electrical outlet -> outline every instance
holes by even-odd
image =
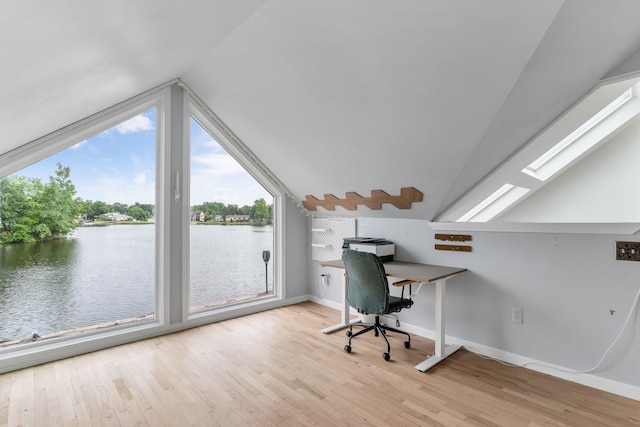
[[[616,260],[640,261],[640,242],[622,242],[618,241],[616,244]]]
[[[523,322],[523,312],[522,308],[518,307],[512,307],[512,322],[515,323],[522,324]]]
[[[330,283],[330,274],[326,273],[320,274],[323,285],[328,286]]]

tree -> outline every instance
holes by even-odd
[[[147,218],[147,214],[140,206],[136,206],[134,205],[128,209],[127,214],[128,215],[136,220],[141,221],[145,221]]]
[[[116,203],[113,203],[112,208],[113,212],[124,214],[128,211],[129,208],[127,204],[122,203],[118,202],[114,202]]]
[[[81,211],[81,206],[75,198],[76,190],[70,178],[70,167],[63,167],[59,162],[54,176],[50,176],[49,183],[44,186],[43,191],[39,193],[40,203],[40,208],[39,223],[47,227],[53,237],[59,237],[69,235],[78,225],[78,217]]]
[[[2,224],[2,232],[1,239],[2,243],[34,242],[68,235],[78,224],[78,217],[82,209],[81,201],[75,198],[76,190],[70,178],[70,167],[64,167],[58,163],[55,176],[50,176],[50,182],[44,185],[39,179],[17,176],[7,177],[0,180],[0,220]]]
[[[270,211],[269,207],[264,199],[260,198],[254,202],[254,211],[253,218],[261,223],[265,220],[270,219]]]
[[[18,176],[14,177],[5,177],[0,180],[0,220],[2,224],[2,234],[1,239],[3,243],[24,242],[35,242],[36,238],[31,235],[36,223],[35,217],[39,208],[35,199],[36,192],[42,187],[40,180]],[[46,230],[39,230],[43,233],[46,234]]]
[[[230,205],[226,205],[226,211],[225,215],[235,215],[239,214],[239,209],[238,205],[234,204],[228,204]]]
[[[138,202],[137,202],[132,206],[137,206],[141,208],[145,213],[146,214],[145,219],[151,218],[155,215],[154,214],[155,209],[153,204],[142,204]]]
[[[94,202],[90,200],[83,201],[82,199],[78,199],[81,204],[81,213],[85,220],[90,220],[97,219],[103,214],[111,211],[111,207],[104,202],[100,201],[96,201]]]
[[[223,215],[223,211],[225,207],[224,203],[218,202],[206,202],[204,205],[206,209],[203,210],[210,212],[214,218],[217,215]]]

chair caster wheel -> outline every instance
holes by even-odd
[[[389,353],[386,352],[382,354],[382,356],[385,361],[389,361],[390,359],[391,358]]]
[[[350,353],[351,353],[351,351],[352,349],[350,345],[345,345],[344,350],[345,352]]]
[[[347,337],[351,337],[353,333],[351,332],[353,331],[350,330],[346,331],[346,335]]]
[[[411,345],[409,341],[405,341],[404,343],[404,347],[407,349],[409,349]]]

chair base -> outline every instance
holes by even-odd
[[[350,325],[346,334],[349,338],[349,343],[343,348],[347,353],[351,353],[351,340],[356,337],[373,330],[375,336],[382,336],[387,345],[387,351],[381,355],[386,361],[390,361],[390,344],[386,336],[386,332],[389,331],[406,335],[408,340],[403,343],[405,348],[410,348],[410,337],[409,333],[381,324],[379,320],[380,316],[376,314],[374,323],[363,323]],[[352,330],[353,326],[363,326],[364,328],[354,334]]]

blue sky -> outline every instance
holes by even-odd
[[[267,204],[272,204],[272,196],[192,118],[191,123],[191,205],[198,204],[206,201],[215,202],[222,202],[226,204],[235,204],[239,206],[253,205],[254,201],[260,198],[266,199]]]
[[[102,201],[109,203],[119,202],[131,205],[135,203],[155,203],[155,133],[156,111],[151,109],[114,127],[15,173],[19,175],[39,178],[46,183],[55,172],[57,163],[71,167],[71,179],[77,189],[77,196],[85,200]],[[257,198],[264,198],[268,203],[272,203],[272,196],[246,172],[196,121],[191,120],[191,206],[207,201],[250,206]]]

